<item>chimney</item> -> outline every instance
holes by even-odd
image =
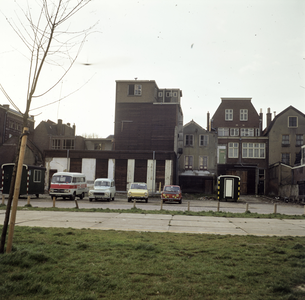
[[[262,109],[260,109],[259,120],[259,127],[260,135],[262,133],[263,127],[263,116]]]
[[[208,111],[207,113],[207,131],[211,131],[210,124],[210,115]]]
[[[9,105],[8,104],[4,104],[3,107],[8,110],[9,109]]]
[[[266,117],[267,121],[267,124],[266,124],[268,128],[271,122],[271,115],[270,108],[268,108],[266,116],[267,118]]]
[[[57,130],[57,135],[62,135],[62,119],[58,119]]]
[[[73,127],[73,135],[75,138],[76,127],[74,123],[72,129]]]

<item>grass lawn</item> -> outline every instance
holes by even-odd
[[[0,255],[0,299],[10,300],[29,299],[83,300],[104,299],[240,299],[275,299],[305,299],[305,237],[220,236],[216,235],[132,232],[92,230],[84,229],[80,230],[74,229],[27,227],[15,226],[13,252]]]

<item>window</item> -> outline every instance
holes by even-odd
[[[61,149],[61,140],[59,139],[53,139],[52,142],[52,149],[56,150]]]
[[[34,170],[34,175],[33,182],[41,182],[41,170]]]
[[[193,156],[185,156],[185,170],[192,170],[193,168]]]
[[[243,143],[242,146],[242,157],[245,158],[261,158],[259,159],[265,158],[265,144],[263,143]]]
[[[296,117],[288,117],[288,127],[298,127],[298,118]]]
[[[290,153],[282,153],[282,157],[281,162],[288,165],[290,164]]]
[[[68,140],[63,140],[63,149],[74,149],[74,140],[70,139],[66,139]]]
[[[219,128],[218,131],[218,136],[229,136],[229,128]]]
[[[254,129],[252,128],[241,128],[241,136],[254,136]]]
[[[239,128],[230,128],[230,136],[239,136]]]
[[[229,143],[228,152],[228,157],[231,158],[238,158],[238,143]]]
[[[139,96],[142,95],[142,85],[136,84],[132,84],[128,85],[128,95],[135,95]]]
[[[166,97],[172,97],[172,92],[166,92]]]
[[[200,135],[199,138],[199,146],[207,146],[208,142],[208,136],[206,135]]]
[[[248,119],[248,110],[246,109],[240,109],[240,121],[247,121]]]
[[[303,134],[297,134],[296,137],[296,146],[302,146],[303,144]]]
[[[178,93],[177,95],[177,92],[173,92],[173,97],[177,97]]]
[[[158,96],[159,98],[163,97],[163,92],[158,92]]]
[[[288,146],[290,144],[289,141],[289,135],[282,135],[282,146]]]
[[[102,150],[102,143],[95,143],[94,146],[94,150]]]
[[[206,170],[207,168],[207,156],[199,156],[199,170]]]
[[[225,112],[225,120],[228,121],[232,121],[233,119],[233,109],[226,109]]]
[[[193,146],[193,135],[188,134],[186,135],[185,136],[185,146]]]

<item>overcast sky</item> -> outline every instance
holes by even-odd
[[[65,123],[75,124],[77,135],[96,133],[101,138],[114,133],[115,80],[132,80],[136,77],[140,80],[155,80],[159,88],[180,88],[183,94],[181,101],[185,124],[193,120],[206,129],[206,116],[208,111],[213,115],[220,103],[222,97],[250,97],[258,113],[262,110],[265,116],[268,108],[279,113],[290,105],[305,113],[305,0],[299,0],[155,0],[94,0],[71,20],[71,28],[86,28],[98,22],[94,29],[94,33],[89,36],[76,63],[67,76],[53,91],[42,98],[35,99],[32,104],[32,109],[52,102],[82,87],[68,98],[44,108],[33,110],[29,113],[35,115],[36,127],[43,120],[51,120],[55,122],[60,118]],[[15,3],[26,0],[6,1],[5,7],[0,7],[0,30],[1,34],[0,55],[0,83],[23,113],[25,109],[27,76],[29,68],[27,50],[6,21],[5,17],[12,18],[17,22],[14,10],[19,10]],[[54,66],[46,68],[39,84],[39,92],[58,79],[58,72]],[[0,105],[9,103],[0,91]],[[28,1],[35,12],[35,0]],[[267,122],[264,115],[264,127]]]

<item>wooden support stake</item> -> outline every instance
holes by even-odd
[[[250,204],[246,203],[246,212],[250,211],[249,210],[249,205]]]
[[[136,208],[136,200],[134,198],[133,207],[134,208]]]
[[[163,209],[163,200],[161,199],[160,211],[161,210]]]
[[[190,201],[188,201],[188,211],[190,211]]]
[[[15,183],[13,200],[9,227],[8,240],[7,244],[6,253],[10,253],[12,249],[14,230],[16,219],[17,209],[18,205],[18,201],[20,193],[20,189],[22,177],[23,164],[26,150],[27,138],[27,133],[29,129],[28,127],[24,127],[23,132],[24,134],[21,139],[20,149],[18,163],[16,175],[16,179]]]
[[[53,208],[55,208],[56,197],[53,197]]]
[[[277,204],[275,202],[274,207],[274,212],[272,213],[276,214],[277,212]]]
[[[6,204],[5,203],[5,197],[6,196],[2,195],[2,205]]]
[[[29,207],[30,203],[30,196],[28,196],[27,199],[27,204]]]
[[[218,201],[217,206],[217,212],[219,212],[220,208],[220,201]]]
[[[75,200],[76,208],[79,209],[78,202],[75,198]]]

